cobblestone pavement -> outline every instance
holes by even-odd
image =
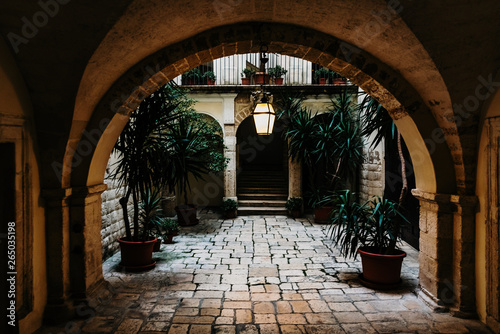
[[[455,318],[445,313],[434,313],[416,297],[418,278],[418,252],[408,246],[403,247],[408,254],[404,262],[402,272],[403,284],[399,290],[387,292],[378,292],[359,285],[360,261],[342,258],[325,235],[326,226],[311,224],[308,219],[291,219],[283,216],[267,217],[250,216],[229,220],[206,217],[196,226],[182,229],[181,235],[174,238],[175,244],[163,245],[160,252],[154,254],[157,264],[153,270],[140,273],[125,272],[119,265],[120,253],[106,261],[103,268],[105,277],[113,286],[117,296],[106,300],[88,320],[72,322],[65,333],[76,333],[80,329],[85,333],[280,333],[284,334],[305,333],[490,333],[480,322]]]

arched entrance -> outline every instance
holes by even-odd
[[[425,213],[425,241],[430,247],[427,253],[423,253],[420,260],[421,283],[427,295],[435,302],[460,307],[463,300],[459,297],[442,301],[442,291],[449,290],[449,282],[460,285],[460,279],[453,281],[463,269],[459,266],[454,267],[449,258],[449,250],[453,248],[453,239],[446,233],[453,222],[449,220],[451,213],[446,212],[447,218],[443,218],[440,193],[453,193],[464,184],[463,165],[452,160],[448,144],[453,143],[453,150],[461,150],[458,138],[453,131],[447,131],[446,141],[432,141],[433,130],[449,120],[440,119],[436,120],[420,94],[428,93],[416,90],[416,84],[410,85],[402,75],[365,51],[355,48],[356,52],[346,54],[345,50],[350,44],[318,31],[290,25],[247,22],[243,25],[236,25],[221,27],[201,33],[178,44],[172,44],[143,59],[115,81],[113,87],[102,98],[86,124],[86,133],[98,133],[99,140],[91,145],[91,153],[83,157],[78,165],[72,165],[71,161],[82,145],[88,145],[88,140],[81,138],[73,140],[65,157],[64,182],[74,187],[83,186],[80,202],[70,209],[72,214],[70,230],[74,231],[69,248],[79,247],[80,252],[75,254],[69,270],[73,283],[74,290],[84,296],[88,293],[89,287],[102,278],[96,256],[87,255],[100,244],[95,240],[95,229],[76,229],[72,225],[93,226],[101,219],[92,208],[100,203],[98,196],[109,154],[121,130],[128,120],[128,115],[142,99],[158,87],[186,70],[223,55],[258,51],[259,44],[251,41],[263,41],[262,31],[266,31],[264,41],[270,45],[269,51],[298,56],[325,66],[349,78],[380,101],[389,111],[406,140],[416,171],[416,185],[419,190],[417,196],[428,205],[422,206]],[[236,135],[236,127],[244,118],[224,119],[224,131],[231,137]],[[67,255],[53,252],[62,259]],[[80,272],[83,266],[85,275]],[[453,124],[444,124],[453,128]]]
[[[239,213],[243,215],[248,214],[287,214],[284,207],[288,194],[288,164],[287,147],[282,135],[285,126],[281,120],[276,121],[272,134],[267,136],[257,135],[253,118],[249,116],[239,125],[236,133],[237,143],[237,195],[239,203]]]

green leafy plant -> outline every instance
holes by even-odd
[[[212,71],[208,71],[204,73],[203,76],[205,78],[208,80],[214,81],[215,83],[216,79],[216,76],[214,72]]]
[[[120,202],[123,212],[126,234],[126,238],[131,241],[144,241],[149,238],[150,222],[153,204],[151,196],[155,189],[161,189],[167,187],[173,188],[174,182],[169,176],[171,157],[169,152],[171,145],[170,141],[166,135],[166,131],[169,125],[176,121],[182,114],[183,101],[178,98],[182,95],[178,86],[172,83],[163,87],[144,100],[137,109],[133,111],[114,148],[118,157],[110,176],[117,181],[121,189],[125,189]],[[131,197],[132,201],[131,217],[129,217],[128,204]],[[141,206],[141,199],[148,201]],[[146,210],[146,216],[140,213]]]
[[[272,77],[277,78],[281,77],[287,73],[288,71],[279,65],[275,65],[277,66],[268,69],[268,74]]]
[[[160,218],[155,226],[156,232],[157,237],[164,239],[167,239],[169,235],[175,234],[179,232],[180,231],[180,227],[178,221],[174,219],[167,217],[160,217]]]
[[[199,68],[194,68],[182,74],[182,78],[185,79],[198,79],[202,78],[202,74]]]
[[[244,68],[246,69],[243,69],[241,73],[241,77],[252,78],[250,77],[256,73],[257,72],[253,69],[249,68]]]
[[[318,78],[330,78],[333,72],[327,68],[322,67],[314,72],[315,77]]]
[[[224,200],[221,206],[222,211],[226,212],[233,211],[238,209],[238,204],[235,200],[229,199],[225,199],[227,200]]]
[[[329,235],[334,241],[336,246],[340,246],[341,254],[346,257],[356,257],[358,246],[366,247],[378,254],[392,254],[401,240],[401,236],[402,228],[408,221],[401,212],[398,203],[390,200],[379,197],[375,197],[371,200],[361,204],[357,202],[354,194],[349,191],[346,191],[338,195],[338,204],[333,212],[329,231]]]
[[[287,201],[285,205],[286,209],[290,211],[299,210],[302,208],[303,199],[300,197],[290,197]]]

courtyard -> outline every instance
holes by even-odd
[[[492,333],[479,321],[455,318],[448,313],[433,312],[418,297],[418,251],[405,244],[401,247],[409,254],[403,262],[401,287],[397,290],[381,292],[362,287],[357,276],[361,271],[360,261],[343,259],[327,236],[328,226],[315,224],[308,218],[291,219],[285,216],[243,216],[226,221],[213,212],[202,212],[199,225],[183,228],[172,244],[162,244],[160,252],[154,253],[155,268],[145,272],[127,272],[120,265],[120,252],[115,254],[103,264],[104,277],[112,286],[113,295],[105,296],[95,311],[86,310],[87,320],[74,320],[59,328],[42,328],[39,333],[250,333]]]

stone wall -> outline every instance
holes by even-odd
[[[383,196],[384,192],[384,158],[383,143],[373,149],[367,146],[363,150],[365,158],[365,162],[362,164],[359,179],[359,189],[360,201],[363,202],[369,199],[373,196]],[[368,139],[367,144],[372,143]]]
[[[102,248],[102,254],[103,260],[106,260],[119,250],[119,245],[117,239],[125,235],[125,227],[123,221],[123,212],[119,200],[122,196],[120,192],[116,192],[119,188],[116,182],[106,178],[105,182],[108,187],[108,189],[102,193],[101,197],[102,199],[102,226],[101,230]]]

